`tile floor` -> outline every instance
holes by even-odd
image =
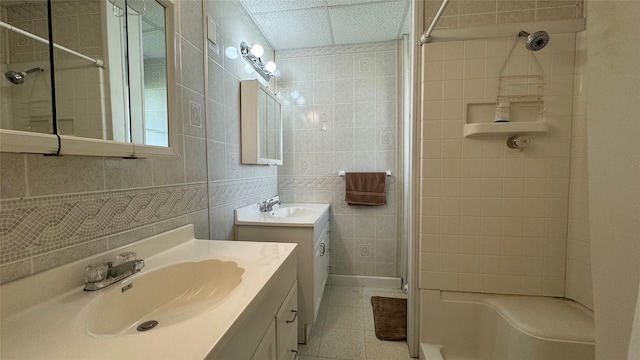
[[[308,344],[297,346],[300,354],[299,360],[331,360],[335,359],[356,360],[393,360],[410,359],[406,341],[386,341],[378,340],[375,335],[372,308],[370,299],[373,295],[390,297],[407,298],[400,289],[336,286],[327,285],[324,294],[316,323],[313,327]]]

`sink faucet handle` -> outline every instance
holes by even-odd
[[[98,264],[90,265],[85,268],[85,283],[92,283],[101,281],[107,278],[110,266],[109,267],[109,263],[102,263]]]
[[[116,265],[122,264],[136,259],[136,255],[137,256],[135,252],[123,252],[118,255],[116,261]]]

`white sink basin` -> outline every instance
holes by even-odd
[[[241,225],[285,226],[302,227],[313,227],[319,219],[324,216],[328,216],[329,208],[329,204],[301,203],[283,203],[276,209],[266,212],[261,212],[257,204],[249,205],[241,208],[235,209],[235,225]]]
[[[195,239],[192,224],[144,239],[123,247],[5,284],[0,285],[0,339],[0,359],[60,360],[77,359],[107,360],[124,358],[141,359],[217,359],[238,332],[244,320],[253,316],[253,312],[263,299],[277,289],[290,288],[295,278],[295,246],[291,244],[204,240]],[[145,269],[130,278],[98,291],[82,291],[85,266],[112,259],[124,251],[135,251],[145,262]],[[158,320],[158,326],[145,332],[137,332],[138,325],[148,320]]]
[[[271,216],[280,217],[294,217],[309,216],[315,214],[316,210],[310,208],[304,207],[283,207],[272,211],[270,214]]]
[[[223,299],[240,284],[244,270],[236,262],[210,259],[197,262],[183,262],[147,273],[143,273],[119,284],[114,284],[98,297],[90,307],[87,318],[87,329],[91,334],[100,335],[139,334],[137,327],[141,324],[152,320],[158,322],[157,327],[163,327],[176,323],[194,316],[205,310],[214,306]]]

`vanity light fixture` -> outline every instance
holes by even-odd
[[[275,62],[270,61],[265,64],[260,57],[264,54],[264,50],[261,45],[257,44],[251,47],[244,42],[241,42],[240,47],[240,52],[244,58],[245,58],[258,74],[264,78],[268,82],[274,74],[277,68]]]

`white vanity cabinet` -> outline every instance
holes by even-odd
[[[275,321],[277,360],[288,360],[297,358],[297,337],[298,317],[297,294],[297,286],[293,286],[285,301],[276,316]]]
[[[331,251],[330,244],[330,237],[329,222],[327,222],[320,234],[320,236],[314,247],[314,259],[313,263],[314,271],[314,312],[316,317],[317,315],[323,294],[323,291],[327,281],[330,268],[329,255]]]
[[[267,331],[258,345],[258,347],[255,352],[251,358],[251,360],[278,360],[277,355],[277,340],[276,335],[275,318],[270,324]]]
[[[282,287],[272,290],[246,319],[235,333],[223,350],[222,354],[210,359],[221,360],[235,360],[240,359],[263,360],[291,360],[296,358],[297,352],[297,327],[298,323],[297,292],[297,285],[295,281],[287,292],[283,292]]]
[[[319,207],[318,216],[308,223],[300,222],[295,223],[282,217],[280,221],[248,221],[244,222],[236,220],[236,240],[271,242],[292,243],[298,244],[296,250],[297,254],[298,310],[298,321],[297,342],[303,344],[307,342],[312,326],[316,319],[322,298],[329,271],[330,238],[329,211],[328,204],[303,204],[308,208]],[[263,217],[269,217],[269,214],[264,214]]]

